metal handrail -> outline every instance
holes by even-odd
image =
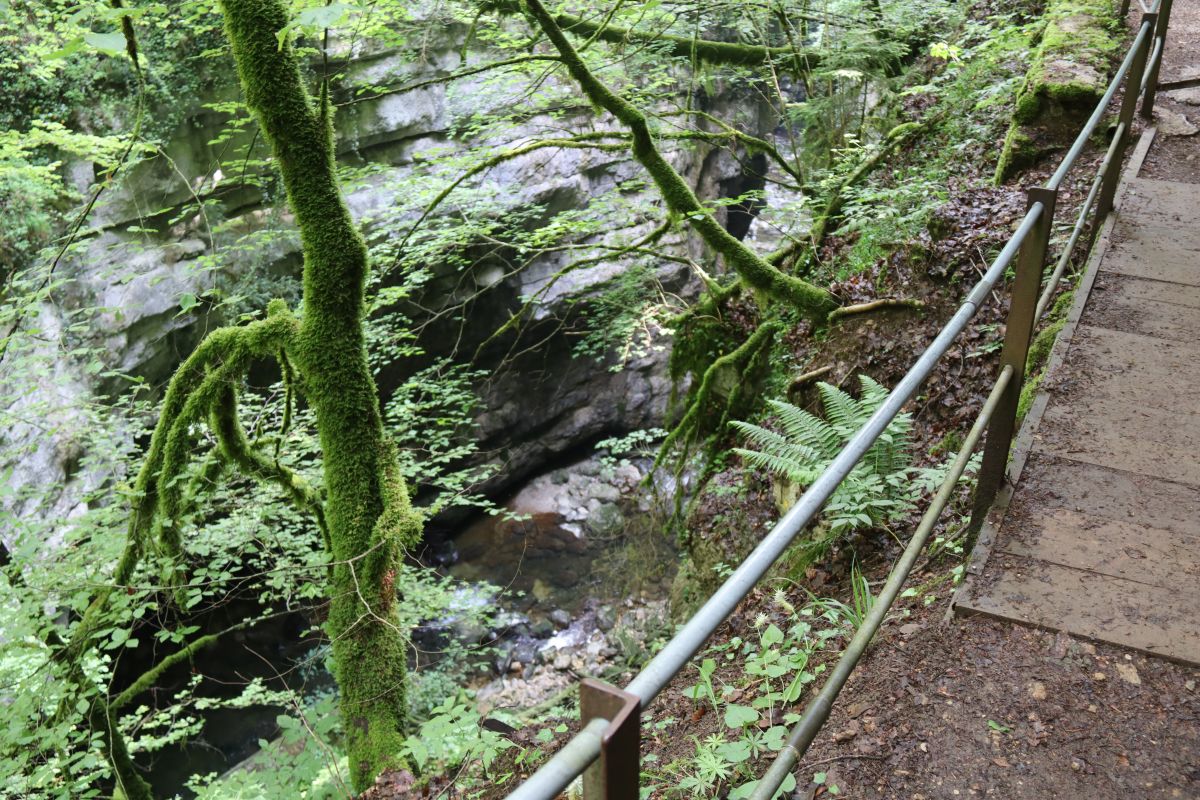
[[[793,728],[787,742],[751,795],[752,800],[771,799],[827,719],[837,696],[888,613],[963,474],[974,450],[987,431],[985,452],[975,496],[975,509],[968,538],[970,544],[1004,477],[1030,340],[1081,240],[1090,213],[1095,210],[1088,246],[1112,203],[1121,160],[1126,147],[1138,98],[1145,92],[1142,115],[1151,113],[1171,0],[1160,0],[1145,14],[1128,52],[1101,100],[1046,185],[1030,191],[1028,210],[1014,233],[961,305],[872,416],[726,581],[622,691],[592,681],[580,688],[585,693],[603,692],[634,712],[589,717],[568,743],[511,793],[508,800],[552,800],[603,755],[621,725],[636,725],[640,713],[680,671],[743,600],[814,517],[926,379],[1019,255],[1000,372],[947,475],[860,627],[822,687]],[[1123,81],[1127,85],[1120,120],[1068,240],[1043,291],[1039,292],[1059,188],[1095,130]],[[608,764],[588,772],[584,793],[587,800],[623,800],[637,784],[637,760],[631,765]],[[632,775],[616,776],[617,768],[632,769]]]
[[[1007,364],[1003,369],[958,453],[947,476],[922,518],[912,538],[875,599],[869,612],[818,694],[809,704],[778,755],[751,795],[749,800],[770,800],[798,759],[808,748],[831,712],[834,701],[894,603],[964,472],[978,443],[1016,372]]]

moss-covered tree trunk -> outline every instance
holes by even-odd
[[[304,394],[315,411],[323,457],[327,497],[325,511],[333,567],[327,632],[331,639],[353,786],[361,792],[381,770],[397,763],[406,717],[406,638],[396,614],[396,572],[404,547],[418,538],[421,524],[411,509],[393,452],[384,433],[375,384],[368,366],[364,338],[364,296],[368,267],[367,251],[344,202],[336,180],[328,102],[314,102],[305,89],[292,48],[276,38],[289,19],[280,0],[220,0],[247,104],[257,117],[276,158],[301,235],[304,255],[302,320],[291,355]]]

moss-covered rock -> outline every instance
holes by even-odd
[[[1112,63],[1121,46],[1121,28],[1112,0],[1051,0],[1044,17],[1044,26],[1032,63],[1015,103],[1011,126],[1006,137],[995,174],[998,183],[1037,161],[1049,152],[1069,145],[1104,93]]]

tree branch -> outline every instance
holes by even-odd
[[[662,156],[655,144],[645,115],[630,103],[614,93],[594,76],[568,41],[553,17],[538,0],[522,0],[557,50],[572,76],[590,99],[630,128],[632,136],[632,154],[650,173],[670,210],[686,218],[706,243],[725,258],[727,264],[739,274],[746,283],[771,298],[788,302],[804,315],[822,319],[837,303],[829,292],[797,278],[785,274],[761,258],[728,232],[700,202],[686,181]]]

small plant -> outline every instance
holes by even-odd
[[[734,449],[748,464],[768,470],[784,481],[777,488],[781,507],[793,504],[798,497],[800,489],[812,483],[829,465],[850,439],[887,398],[888,389],[866,375],[860,375],[861,398],[857,399],[840,389],[827,383],[818,383],[826,420],[779,399],[769,401],[783,429],[782,434],[748,422],[733,422],[755,449]],[[826,506],[825,519],[832,533],[836,534],[862,528],[880,527],[900,518],[912,509],[914,498],[911,486],[911,414],[903,413],[896,416],[864,457],[833,494]]]
[[[768,400],[782,427],[782,433],[747,422],[734,422],[753,448],[733,449],[750,465],[768,470],[776,477],[776,498],[782,512],[795,503],[802,490],[818,478],[888,396],[888,389],[866,375],[860,375],[860,399],[824,382],[818,384],[825,415],[824,419],[784,401]],[[914,468],[911,463],[913,419],[910,413],[898,414],[825,504],[823,517],[830,536],[813,538],[816,545],[827,545],[836,536],[859,529],[882,528],[905,517],[915,506],[917,499],[940,486],[949,471],[950,460],[932,467]],[[978,464],[978,455],[969,464],[963,478],[972,473]],[[857,595],[861,587],[855,584],[856,602],[865,598]]]
[[[481,725],[478,711],[464,691],[447,698],[420,727],[418,735],[406,738],[401,754],[424,773],[432,773],[454,767],[460,764],[478,761],[486,774],[495,758],[504,751],[517,746],[502,735]],[[519,724],[518,720],[506,716],[502,721],[508,724]]]
[[[850,604],[831,598],[820,598],[807,590],[810,600],[810,608],[816,610],[829,622],[847,625],[852,630],[856,630],[862,625],[875,603],[875,598],[871,593],[869,583],[855,562],[851,569],[852,600]]]

